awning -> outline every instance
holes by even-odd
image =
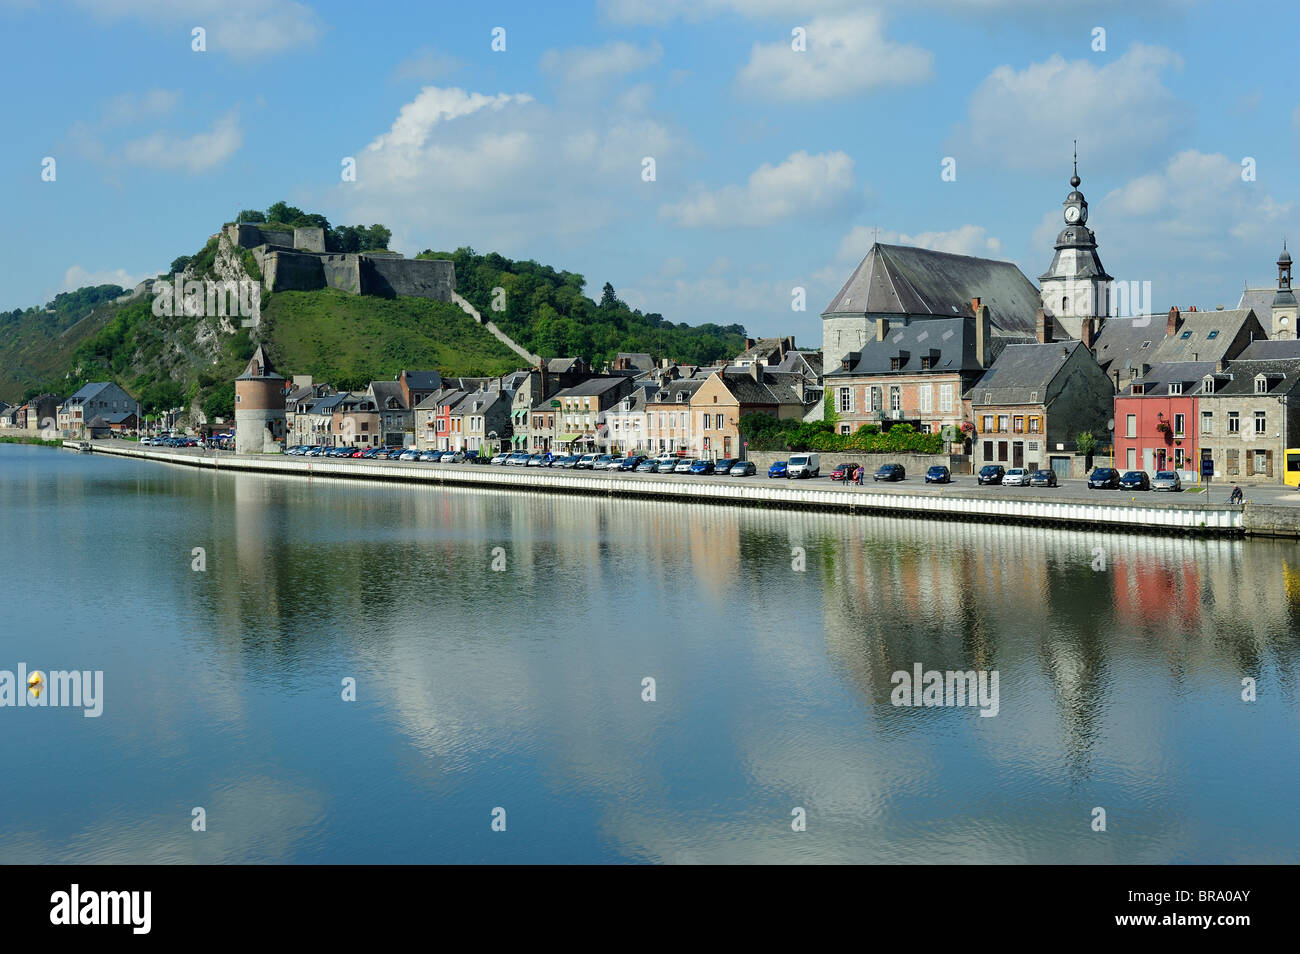
[[[563,434],[558,436],[557,439],[560,442],[568,443],[583,439],[582,435],[577,433],[572,433],[570,434]]]

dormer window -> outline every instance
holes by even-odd
[[[1255,394],[1265,394],[1269,391],[1268,381],[1265,375],[1261,374],[1255,378]]]
[[[1182,395],[1182,382],[1169,382],[1169,395]]]
[[[921,370],[929,370],[932,366],[932,358],[929,356],[921,356]]]
[[[901,358],[897,357],[890,358],[890,370],[896,371],[900,369],[901,363]]]

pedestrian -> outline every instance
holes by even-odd
[[[861,465],[858,465],[855,473],[855,481],[858,486],[862,486],[865,468]]]
[[[1241,504],[1243,499],[1243,494],[1239,485],[1235,485],[1230,496],[1230,504]]]

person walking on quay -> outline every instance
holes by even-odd
[[[864,465],[858,465],[855,472],[855,481],[858,487],[862,487],[865,469]]]
[[[1239,485],[1235,485],[1231,493],[1229,500],[1230,505],[1240,505],[1243,501],[1243,494]]]

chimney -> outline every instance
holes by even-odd
[[[752,338],[746,337],[744,340],[745,346],[745,350],[748,350],[754,348],[756,344],[756,340]]]
[[[1080,339],[1086,348],[1092,350],[1095,343],[1095,325],[1093,317],[1088,317],[1083,320],[1080,333]]]
[[[756,382],[761,384],[763,380],[763,368],[761,363],[756,360],[749,365],[749,371],[751,376]]]
[[[1175,306],[1169,310],[1166,327],[1166,336],[1171,337],[1177,332],[1181,324],[1181,316],[1178,308]]]
[[[975,312],[974,324],[976,360],[981,368],[988,368],[991,363],[991,331],[988,307],[979,304],[980,299],[976,298],[971,302]]]
[[[1036,314],[1036,336],[1039,343],[1043,344],[1052,342],[1052,337],[1051,320],[1046,315],[1044,309],[1040,308]]]
[[[976,297],[971,299],[971,307],[972,313],[978,315],[982,304],[982,298]]]
[[[539,385],[541,390],[538,400],[545,400],[549,395],[549,373],[546,360],[543,357],[538,364],[540,375]]]
[[[1219,359],[1216,363],[1215,369],[1217,373],[1224,373],[1226,368],[1226,363],[1223,359]]]
[[[884,341],[889,329],[889,320],[883,316],[876,319],[876,341]]]

